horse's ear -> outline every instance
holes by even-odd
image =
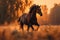
[[[40,5],[39,5],[40,7],[42,6]]]
[[[39,5],[40,7],[41,9],[41,5]]]

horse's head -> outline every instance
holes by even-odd
[[[42,15],[42,13],[41,9],[39,5],[37,5],[36,7],[36,11],[41,17]]]
[[[34,13],[38,13],[41,17],[42,15],[41,9],[39,5],[34,4],[34,6],[33,4],[30,8],[30,13],[32,13],[33,12]]]

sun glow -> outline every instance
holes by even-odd
[[[48,15],[49,13],[51,8],[54,7],[55,2],[57,4],[59,4],[60,2],[60,0],[34,0],[33,3],[34,4],[42,5],[46,5],[48,9]]]

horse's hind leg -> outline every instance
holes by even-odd
[[[33,26],[30,27],[34,30]]]
[[[28,25],[28,27],[27,31],[29,31],[30,25]]]
[[[20,26],[23,31],[23,24],[21,22]]]
[[[34,30],[33,26],[29,24],[28,26],[28,30],[27,30],[28,32],[30,27]]]

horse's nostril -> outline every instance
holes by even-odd
[[[41,15],[42,17],[42,14]]]

